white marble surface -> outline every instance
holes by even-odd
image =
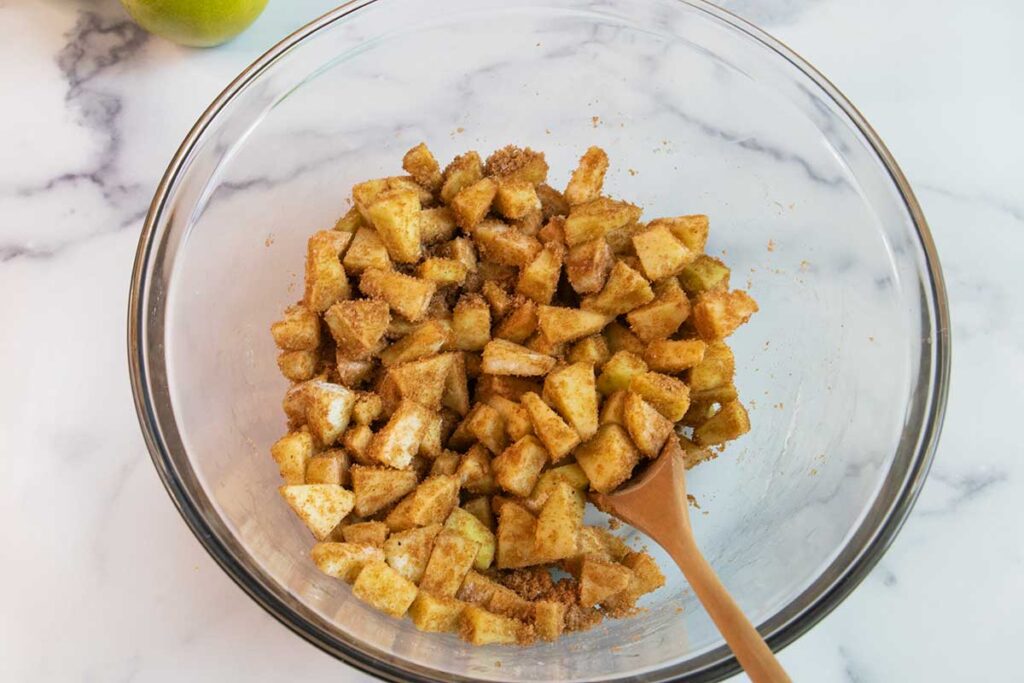
[[[216,50],[190,51],[147,36],[129,23],[114,0],[0,0],[0,321],[0,539],[3,543],[4,608],[0,613],[0,680],[83,681],[370,680],[294,637],[233,586],[180,521],[149,463],[132,407],[123,342],[128,279],[140,224],[158,177],[190,124],[228,80],[280,37],[331,7],[325,0],[273,0],[264,16],[241,38]],[[1024,635],[1019,615],[1024,607],[1024,480],[1020,441],[1013,433],[1024,382],[1024,310],[1014,297],[1023,287],[1024,221],[1020,72],[1024,50],[1013,29],[1024,22],[1024,7],[1010,0],[965,3],[948,0],[735,0],[726,6],[763,26],[817,66],[847,94],[881,134],[911,180],[931,224],[949,286],[955,354],[947,424],[932,473],[906,528],[869,578],[830,617],[780,655],[797,681],[1016,680],[1011,654]]]

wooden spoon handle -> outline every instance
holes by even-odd
[[[741,610],[691,538],[681,538],[666,549],[680,568],[699,599],[753,683],[788,683],[790,679],[763,638]]]

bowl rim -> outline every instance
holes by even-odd
[[[127,346],[131,386],[139,424],[152,461],[171,500],[199,542],[221,568],[251,598],[279,622],[317,648],[370,675],[393,681],[476,680],[444,674],[444,678],[433,677],[384,661],[334,639],[302,617],[245,568],[222,543],[196,506],[178,477],[153,404],[143,335],[146,325],[147,282],[151,272],[153,248],[164,206],[195,146],[224,107],[273,64],[306,39],[342,19],[382,0],[349,0],[281,39],[230,82],[203,112],[176,151],[157,187],[140,235],[131,278],[127,316]],[[705,0],[676,0],[729,25],[772,50],[820,87],[852,122],[885,167],[915,225],[928,276],[925,304],[931,301],[932,347],[928,391],[921,416],[921,432],[899,489],[880,524],[841,573],[806,606],[795,614],[785,615],[786,607],[759,627],[773,651],[779,651],[800,637],[837,607],[873,569],[904,524],[920,492],[935,455],[947,404],[951,356],[950,324],[947,295],[938,255],[926,220],[909,183],[884,143],[856,107],[825,77],[788,46],[746,20]],[[740,671],[739,663],[724,644],[702,655],[709,665],[672,680],[719,681]],[[789,603],[793,605],[814,588],[835,564],[835,559],[817,579]],[[863,518],[843,549],[848,548],[869,520]]]

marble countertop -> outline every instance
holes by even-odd
[[[5,596],[0,618],[0,679],[9,681],[368,680],[289,633],[231,583],[184,526],[153,471],[136,421],[127,376],[124,324],[129,276],[142,218],[167,161],[199,113],[233,76],[285,34],[334,6],[328,0],[276,0],[242,37],[216,50],[193,51],[150,37],[129,22],[115,0],[0,0],[0,321],[0,533]],[[868,579],[823,622],[780,654],[795,680],[828,683],[903,680],[1010,680],[1020,673],[1009,654],[1024,639],[1024,467],[1020,440],[1009,428],[1019,417],[1024,376],[1024,309],[1013,294],[1024,290],[1024,184],[1021,67],[1024,48],[1014,29],[1024,24],[1024,5],[1010,0],[730,0],[724,6],[764,27],[818,67],[857,105],[887,143],[915,189],[933,230],[949,289],[955,351],[947,420],[935,464],[918,504],[898,538]]]

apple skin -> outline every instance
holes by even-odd
[[[182,45],[197,47],[210,47],[224,43],[243,31],[256,20],[265,8],[268,0],[121,0],[122,4],[135,22],[148,31]]]

